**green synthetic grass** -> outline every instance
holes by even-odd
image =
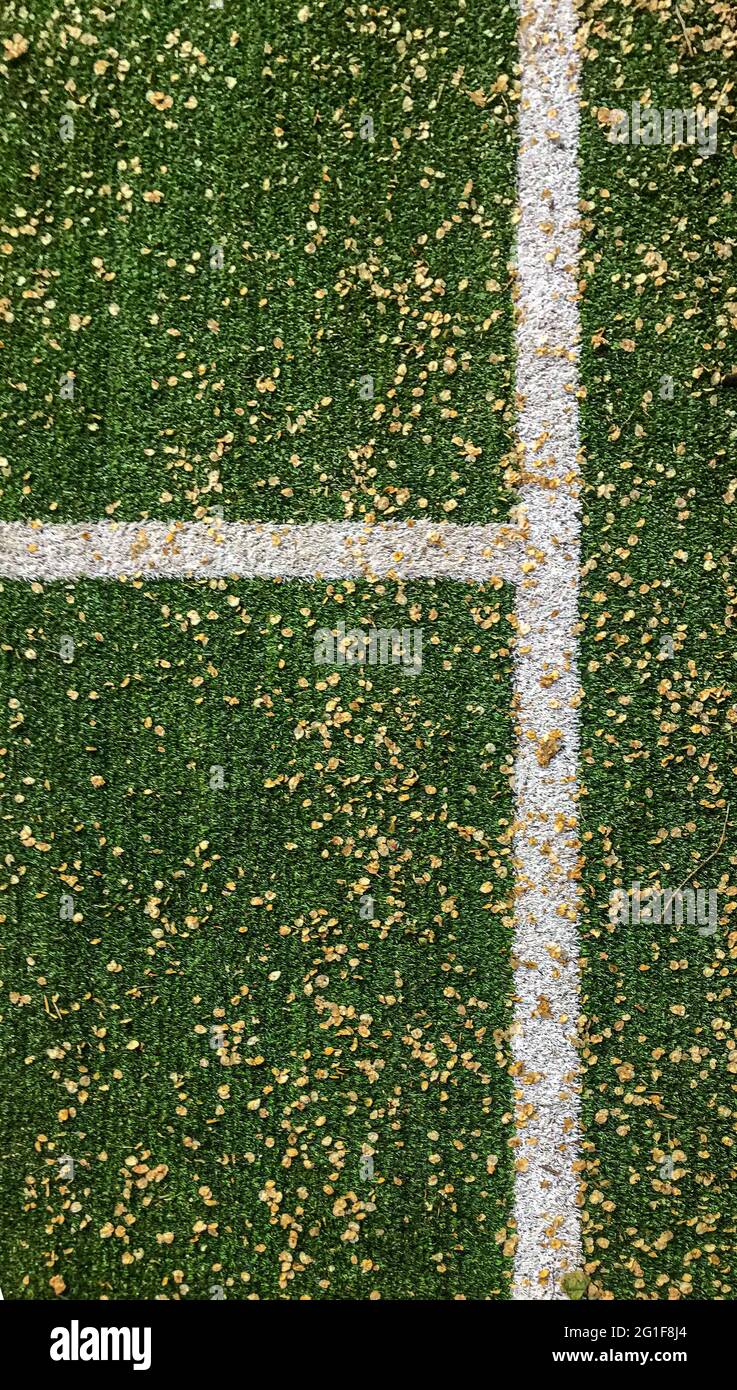
[[[0,602],[5,703],[2,886],[3,1139],[0,1285],[6,1297],[209,1297],[507,1297],[512,1247],[510,1024],[510,594],[445,583],[382,587],[260,584],[85,584],[69,588],[3,583]],[[504,471],[513,429],[511,259],[515,137],[515,7],[425,4],[409,13],[325,5],[233,6],[126,6],[86,13],[47,4],[8,11],[6,30],[27,35],[29,52],[0,67],[3,292],[0,518],[195,517],[220,506],[227,520],[429,516],[469,522],[508,516]],[[734,783],[736,407],[717,379],[737,365],[735,263],[734,21],[726,4],[586,3],[581,149],[584,498],[582,637],[584,1236],[590,1294],[618,1298],[735,1297],[735,885]],[[330,672],[312,665],[313,624],[406,625],[416,604],[425,640],[423,674]],[[608,145],[597,113],[602,107],[711,105],[722,90],[718,154]],[[719,888],[719,931],[609,926],[609,893],[639,880],[673,890],[695,871],[691,886]],[[366,877],[375,890],[375,921],[358,914]],[[63,371],[75,372],[73,401],[58,395]],[[59,1177],[59,1157],[75,1159],[75,1182]],[[74,116],[74,141],[58,137],[62,115]],[[62,894],[72,896],[78,922],[61,918]],[[374,1180],[360,1177],[366,1150],[374,1149]],[[358,379],[372,375],[374,400],[361,400]],[[209,1039],[221,1025],[228,1045],[219,1056]],[[76,643],[71,664],[58,655],[63,636]],[[363,116],[374,120],[374,142],[359,138]]]
[[[507,596],[455,585],[391,587],[242,584],[109,586],[88,583],[69,588],[5,584],[1,602],[8,726],[3,823],[5,921],[0,959],[6,1036],[1,1284],[7,1297],[211,1296],[394,1297],[507,1296],[511,1248],[510,919],[511,723]],[[7,14],[29,49],[0,67],[3,237],[0,517],[5,520],[157,517],[293,520],[422,516],[468,521],[508,517],[504,472],[514,421],[511,280],[515,156],[515,6],[419,5],[410,16],[343,6],[233,4],[125,5],[86,12],[45,2]],[[330,673],[313,663],[311,626],[345,618],[424,628],[423,675]],[[376,892],[373,921],[358,915],[364,874]],[[220,1019],[229,1044],[221,1060],[207,1044]],[[375,1179],[360,1178],[361,1150],[374,1148]],[[59,1178],[59,1156],[76,1162],[74,1183]],[[64,636],[77,645],[68,665],[59,654]],[[72,116],[73,140],[61,139],[60,120]],[[215,764],[227,786],[209,786]]]
[[[582,615],[583,745],[585,892],[582,1056],[586,1065],[584,1230],[589,1271],[600,1290],[618,1298],[735,1298],[737,1286],[735,955],[737,940],[732,913],[737,903],[735,812],[735,466],[737,418],[733,394],[715,384],[737,359],[735,110],[726,84],[733,75],[737,36],[728,6],[681,4],[681,16],[693,34],[690,57],[675,6],[604,4],[585,7],[591,24],[585,63],[580,177],[584,211],[583,280],[582,432],[587,447]],[[716,156],[698,163],[696,150],[609,145],[597,118],[598,108],[625,108],[649,91],[654,108],[710,107],[724,87]],[[638,881],[673,890],[695,871],[690,887],[718,888],[719,928],[705,939],[694,926],[609,926],[609,893]],[[721,853],[705,863],[720,842],[730,801],[730,819]]]
[[[505,519],[510,505],[502,480],[514,422],[511,279],[515,160],[515,6],[424,0],[409,13],[339,4],[257,3],[118,5],[93,10],[43,1],[6,13],[6,28],[24,32],[29,51],[0,69],[0,195],[5,286],[0,444],[2,517],[83,520],[108,514],[192,519],[220,506],[226,519],[304,520],[424,515],[461,521]],[[59,396],[63,373],[74,373],[72,401]],[[74,139],[61,139],[60,120],[73,119]]]
[[[417,582],[403,605],[392,586],[243,583],[109,585],[88,581],[69,588],[5,583],[1,591],[3,689],[11,692],[4,743],[2,921],[3,1137],[0,1280],[6,1297],[209,1297],[220,1285],[226,1297],[400,1298],[505,1297],[508,1291],[513,1114],[508,1047],[511,988],[511,734],[507,591]],[[391,667],[331,668],[312,664],[315,629],[350,625],[423,626],[423,670],[413,678]],[[59,1159],[74,1159],[74,1181],[64,1181]],[[61,661],[62,637],[75,643],[72,662]],[[225,1029],[222,1054],[209,1041],[218,1025]],[[374,1157],[374,1178],[360,1174],[365,1155]]]

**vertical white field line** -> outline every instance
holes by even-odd
[[[519,200],[516,356],[519,422],[520,494],[528,522],[528,563],[516,590],[515,706],[518,737],[516,772],[516,917],[514,951],[515,1007],[512,1046],[516,1096],[515,1211],[517,1232],[513,1294],[516,1299],[561,1298],[560,1276],[581,1264],[576,1165],[579,1155],[579,1085],[575,1032],[579,1008],[577,782],[580,689],[576,655],[580,558],[578,386],[578,186],[579,70],[575,0],[520,0],[519,52],[522,69],[518,169]]]

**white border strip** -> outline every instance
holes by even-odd
[[[517,1232],[513,1296],[517,1299],[561,1298],[560,1275],[582,1264],[575,1165],[580,1153],[578,1059],[574,1039],[579,1009],[577,783],[580,688],[576,661],[580,548],[577,376],[579,320],[577,295],[579,78],[575,0],[521,0],[519,43],[522,77],[520,106],[517,371],[522,502],[527,514],[528,550],[536,565],[517,587],[518,643],[514,667],[519,742],[515,774],[517,813],[516,856],[515,1013],[512,1044],[517,1102],[515,1209]]]
[[[463,525],[417,521],[372,525],[332,522],[305,524],[146,521],[138,523],[93,522],[72,524],[0,523],[0,576],[24,580],[72,580],[81,576],[106,579],[137,577],[181,579],[226,576],[317,579],[368,578],[436,578],[478,581],[516,581],[523,554],[523,532],[511,525]]]

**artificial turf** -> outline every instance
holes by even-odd
[[[586,463],[581,672],[586,696],[582,709],[581,805],[585,894],[581,1041],[584,1066],[584,1240],[592,1291],[614,1298],[734,1298],[737,1290],[735,957],[737,953],[737,837],[735,833],[735,528],[735,396],[719,384],[736,360],[737,303],[733,254],[737,229],[737,126],[730,84],[737,44],[733,10],[714,3],[680,5],[687,40],[675,5],[607,3],[586,5],[580,178],[583,211],[581,417]],[[700,161],[696,147],[614,145],[606,139],[606,111],[639,101],[660,110],[720,106],[717,153]],[[701,935],[698,926],[610,923],[609,895],[638,881],[672,891],[691,876],[690,887],[717,888],[719,922],[715,935]]]
[[[508,1051],[511,987],[511,696],[505,591],[419,582],[402,606],[393,586],[188,583],[107,585],[88,580],[73,587],[3,584],[3,687],[10,687],[3,814],[4,1149],[0,1243],[5,1297],[135,1297],[281,1297],[504,1297],[508,1291],[514,1122]],[[425,631],[422,671],[410,676],[395,666],[329,668],[312,664],[314,633],[326,625],[396,626],[398,613]],[[74,1181],[66,1180],[60,1159],[74,1159]]]
[[[506,1296],[514,1238],[511,1220],[510,943],[511,707],[506,593],[454,586],[249,585],[85,585],[4,587],[1,595],[9,726],[3,824],[5,918],[0,973],[9,1003],[0,1282],[7,1297],[212,1296],[412,1297]],[[44,0],[7,16],[28,47],[0,64],[4,283],[0,506],[2,520],[222,516],[225,520],[424,517],[473,521],[507,518],[506,464],[514,425],[511,276],[515,157],[515,8],[420,3],[410,16],[345,4],[121,4],[85,10]],[[314,665],[310,626],[351,614],[423,624],[423,674],[377,668],[370,678]],[[360,917],[363,874],[375,890],[374,917]],[[219,1018],[227,1032],[224,1054],[208,1047]],[[75,1183],[60,1179],[59,1156],[75,1159]],[[360,1176],[374,1148],[375,1177]]]
[[[226,519],[298,520],[420,516],[466,521],[505,519],[510,505],[502,482],[514,424],[511,275],[515,157],[515,5],[422,0],[409,15],[355,5],[278,3],[119,4],[84,10],[43,0],[22,10],[27,52],[0,68],[5,117],[0,128],[1,255],[7,256],[3,388],[0,403],[2,516],[66,520],[198,517],[218,506]]]
[[[508,1035],[511,1015],[511,593],[454,584],[24,584],[4,581],[0,593],[5,701],[2,894],[3,1138],[0,1282],[6,1297],[476,1297],[507,1298],[515,1238],[511,1204],[515,1143]],[[29,49],[0,65],[3,293],[0,518],[197,517],[218,506],[226,519],[434,517],[462,521],[505,519],[513,498],[504,483],[514,424],[512,329],[516,10],[511,4],[423,4],[406,13],[333,4],[254,6],[120,5],[90,12],[46,3],[8,12]],[[720,379],[736,366],[734,18],[724,3],[585,0],[582,79],[581,423],[585,488],[582,608],[582,1222],[590,1298],[735,1297],[735,833],[735,405]],[[313,630],[339,621],[423,627],[422,675],[314,667]],[[720,104],[718,153],[609,144],[605,111],[636,101],[673,108]],[[672,891],[692,874],[691,885],[719,889],[718,932],[610,923],[610,893],[641,880]]]

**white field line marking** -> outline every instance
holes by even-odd
[[[391,578],[401,579],[424,578],[515,582],[523,555],[523,533],[513,525],[464,525],[418,521],[372,525],[335,522],[303,524],[149,521],[137,523],[94,522],[70,524],[0,523],[0,576],[24,580],[71,580],[81,576],[108,579],[125,577],[170,578],[239,576],[292,579]]]
[[[579,1008],[577,782],[580,689],[577,664],[580,549],[578,404],[578,151],[579,103],[575,0],[521,0],[519,44],[522,71],[518,171],[517,387],[519,404],[520,496],[527,518],[527,552],[536,565],[516,587],[518,639],[515,661],[515,699],[519,736],[516,766],[516,839],[515,1015],[512,1044],[518,1120],[515,1207],[517,1231],[513,1296],[517,1299],[561,1298],[560,1275],[582,1263],[575,1163],[580,1156],[578,1058],[574,1043]]]

